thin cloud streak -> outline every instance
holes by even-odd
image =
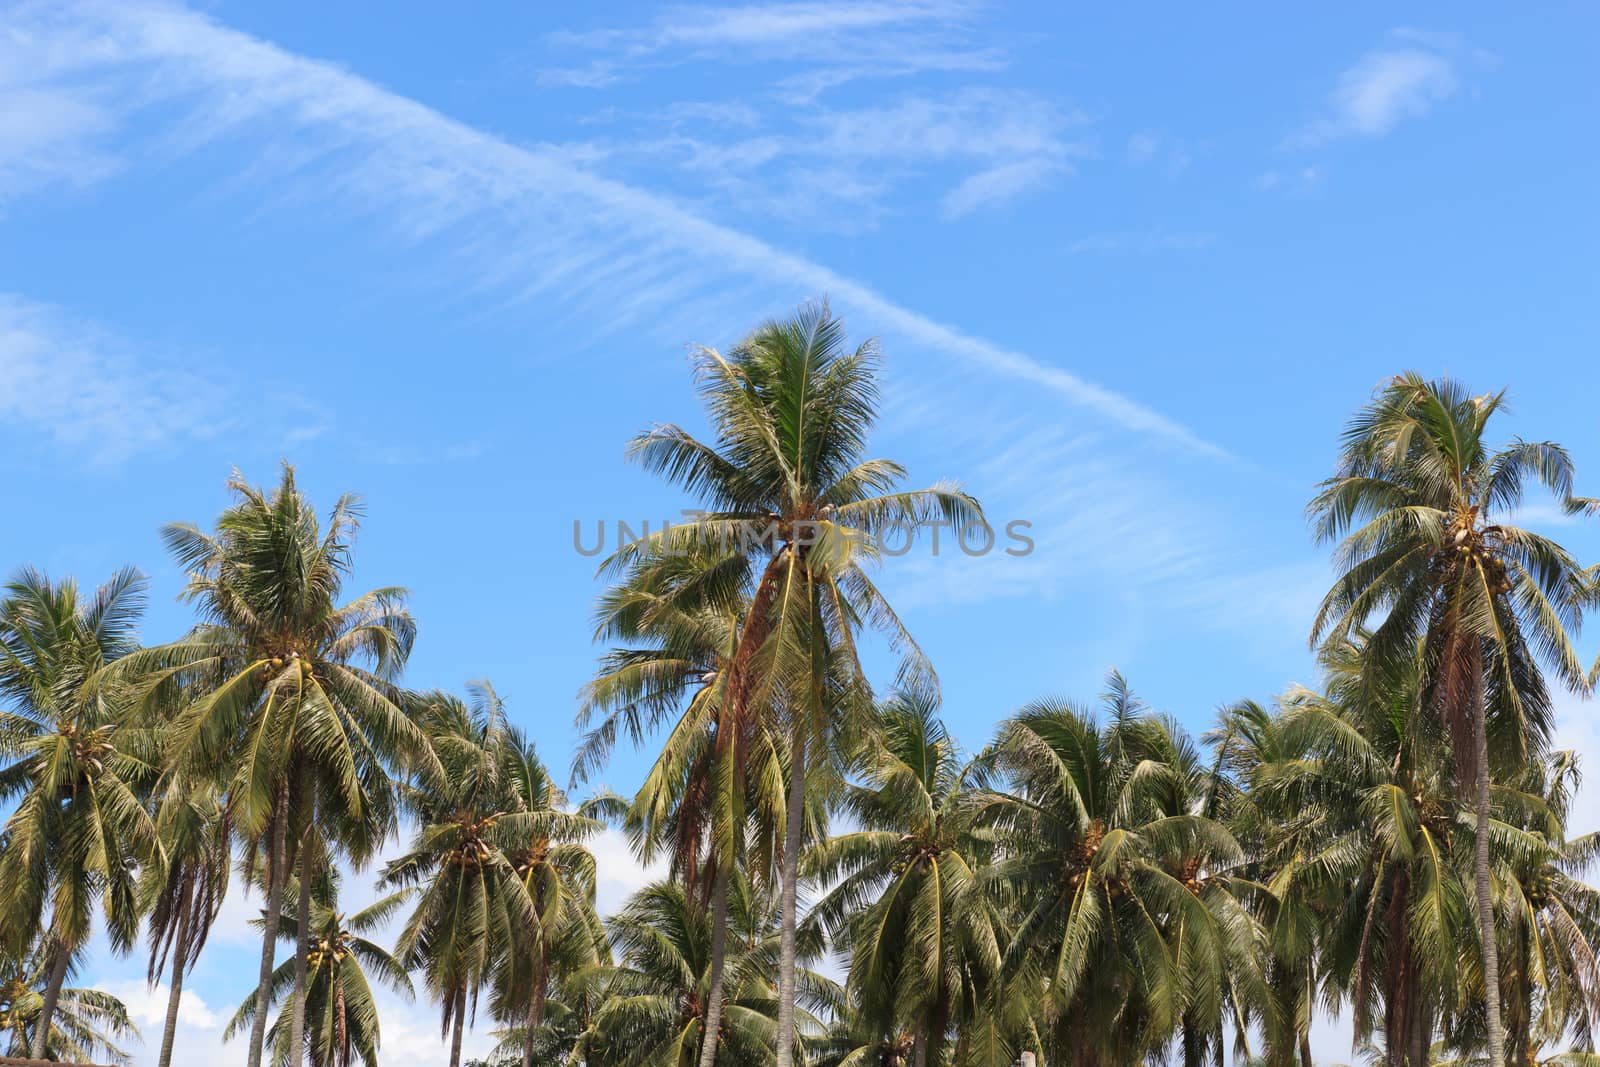
[[[86,48],[84,62],[52,65],[49,74],[94,79],[130,77],[193,103],[193,111],[180,124],[175,143],[195,148],[263,120],[287,121],[324,151],[295,157],[311,159],[326,190],[377,210],[390,210],[408,199],[415,210],[400,224],[408,237],[421,242],[476,222],[484,235],[464,243],[479,248],[512,220],[525,222],[538,247],[503,253],[498,284],[517,287],[524,298],[554,287],[605,313],[606,320],[649,313],[671,320],[695,285],[689,276],[697,265],[718,271],[717,279],[758,279],[768,307],[793,300],[794,291],[821,293],[873,325],[1005,377],[1039,385],[1138,434],[1149,434],[1215,459],[1229,454],[1162,413],[1066,370],[968,334],[896,303],[867,285],[738,230],[709,221],[659,195],[588,172],[560,153],[508,143],[325,63],[295,55],[196,13],[169,7],[86,3],[68,8],[26,5],[17,21],[37,35],[64,36]],[[730,285],[723,300],[756,296]],[[142,66],[158,67],[153,83]]]
[[[203,440],[215,434],[224,424],[220,416],[222,393],[216,384],[195,373],[177,374],[134,359],[123,342],[99,329],[79,323],[59,309],[0,292],[0,421],[21,428],[40,441],[46,439],[101,466],[115,465],[139,452],[182,439]]]

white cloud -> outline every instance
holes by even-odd
[[[106,115],[100,106],[85,94],[9,87],[0,82],[0,207],[14,196],[57,181],[76,186],[102,179],[117,168],[117,159],[88,147],[91,140],[105,129]],[[0,47],[0,61],[5,58],[5,49]]]
[[[1089,154],[1087,146],[1069,137],[1069,131],[1086,119],[1032,93],[970,87],[936,95],[909,94],[884,105],[855,109],[790,109],[786,114],[787,127],[729,141],[715,140],[719,126],[689,134],[677,120],[670,135],[614,140],[605,149],[610,156],[644,156],[678,164],[690,177],[720,191],[728,208],[759,218],[778,214],[820,222],[836,230],[859,229],[875,220],[886,202],[906,211],[899,191],[909,183],[954,167],[981,167],[945,197],[950,217],[1044,186],[1071,169],[1069,160]],[[694,118],[708,113],[704,104],[688,112]]]
[[[998,165],[969,176],[943,198],[942,209],[946,218],[960,218],[980,209],[1002,204],[1041,187],[1063,168],[1060,163],[1049,159],[1024,159]]]
[[[133,980],[104,983],[95,983],[95,987],[102,989],[121,1000],[128,1009],[130,1015],[144,1034],[147,1044],[159,1044],[160,1035],[165,1024],[169,998],[169,985],[162,983],[152,986],[146,982]],[[204,1030],[220,1028],[225,1020],[209,1008],[200,992],[186,987],[181,995],[178,1020],[181,1026]]]
[[[1487,54],[1464,48],[1454,37],[1409,30],[1392,31],[1389,44],[1369,52],[1341,74],[1328,102],[1327,112],[1289,140],[1290,147],[1309,147],[1344,137],[1375,137],[1387,134],[1405,120],[1425,117],[1436,105],[1454,96],[1464,84],[1464,66],[1488,62]]]
[[[98,89],[110,100],[139,91],[165,93],[163,113],[179,115],[170,150],[197,150],[210,142],[268,127],[268,145],[296,139],[304,149],[285,156],[264,153],[250,180],[270,177],[275,195],[301,182],[304,196],[337,197],[391,222],[412,240],[449,239],[444,255],[467,260],[464,271],[515,302],[557,291],[573,313],[602,309],[612,329],[649,316],[656,328],[681,340],[706,322],[749,316],[751,304],[776,310],[807,294],[828,294],[841,311],[902,340],[996,376],[1035,385],[1130,431],[1151,434],[1212,457],[1225,453],[1170,418],[1058,366],[980,339],[896,303],[868,286],[740,231],[708,221],[668,198],[590,173],[551,149],[509,144],[325,63],[305,59],[195,13],[161,6],[89,2],[67,10],[27,6],[12,20],[31,35],[49,38],[50,54],[76,57],[72,62],[30,65],[24,51],[17,77]]]
[[[202,375],[161,369],[147,358],[136,358],[123,343],[103,331],[72,321],[61,310],[0,292],[0,419],[38,438],[49,440],[97,463],[116,463],[139,451],[183,439],[206,439],[220,428],[220,390]]]
[[[619,830],[608,828],[589,840],[587,844],[596,861],[597,877],[597,909],[602,916],[612,915],[628,897],[648,883],[666,876],[667,866],[664,860],[659,859],[647,867],[641,865],[635,857],[625,835]]]
[[[602,89],[639,69],[707,59],[715,62],[749,64],[781,59],[810,68],[784,75],[790,91],[809,96],[860,77],[895,77],[910,70],[987,68],[996,61],[992,53],[960,44],[960,31],[974,5],[956,0],[920,2],[913,0],[871,0],[861,3],[821,2],[755,4],[734,6],[690,5],[668,7],[645,26],[550,34],[549,43],[559,49],[578,49],[598,53],[596,58],[580,66],[545,68],[536,77],[544,85]]]

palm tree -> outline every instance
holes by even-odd
[[[1476,836],[1474,877],[1491,1059],[1504,1062],[1504,1036],[1490,864],[1491,750],[1506,767],[1518,767],[1544,746],[1550,727],[1550,701],[1537,661],[1544,660],[1574,690],[1588,687],[1570,640],[1585,591],[1583,574],[1567,551],[1548,539],[1502,521],[1521,503],[1526,481],[1535,479],[1564,501],[1571,497],[1572,467],[1565,451],[1553,443],[1516,440],[1496,451],[1486,439],[1489,421],[1504,405],[1504,393],[1472,397],[1460,383],[1407,373],[1391,381],[1348,425],[1336,475],[1324,482],[1309,507],[1319,540],[1339,540],[1336,562],[1341,574],[1317,611],[1311,642],[1345,643],[1375,615],[1381,616],[1365,647],[1370,682],[1412,659],[1421,640],[1425,666],[1422,690],[1426,705],[1439,715],[1453,743],[1459,782],[1475,782]]]
[[[170,1067],[185,975],[194,968],[227,892],[232,856],[232,831],[219,789],[209,782],[170,781],[156,804],[155,825],[165,862],[147,867],[143,886],[150,952],[148,979],[153,985],[159,982],[170,956],[168,1003],[158,1067]]]
[[[500,1010],[506,1018],[524,1020],[527,1032],[522,1067],[533,1067],[536,1033],[543,1026],[548,993],[558,973],[598,963],[598,918],[595,913],[596,878],[595,861],[584,842],[601,826],[592,815],[618,806],[608,795],[580,808],[576,816],[565,812],[566,799],[531,745],[513,729],[505,737],[501,777],[508,794],[510,810],[529,818],[516,839],[502,846],[532,908],[534,923],[528,936],[520,937],[501,964]]]
[[[401,933],[397,953],[407,967],[421,967],[443,1006],[441,1033],[451,1033],[451,1067],[458,1065],[466,1014],[474,1010],[484,981],[500,974],[498,1008],[527,1027],[534,1026],[551,977],[551,946],[593,903],[593,862],[580,843],[601,826],[589,813],[563,811],[564,799],[525,740],[507,725],[502,702],[486,682],[470,686],[471,704],[440,692],[419,698],[416,714],[433,741],[436,768],[421,774],[404,796],[420,822],[409,851],[384,868],[382,885],[415,888],[415,906]]]
[[[1241,849],[1220,822],[1197,811],[1203,799],[1205,773],[1180,754],[1186,745],[1175,724],[1149,714],[1115,674],[1104,700],[1105,722],[1070,704],[1046,701],[1030,705],[1002,725],[998,741],[984,758],[986,775],[999,775],[1011,788],[982,795],[976,823],[995,832],[998,860],[985,871],[990,889],[1017,911],[1016,927],[1001,966],[1004,977],[1030,980],[1057,1049],[1053,1060],[1082,1067],[1139,1062],[1191,1027],[1204,1038],[1220,1030],[1229,970],[1253,999],[1260,995],[1250,969],[1260,941],[1234,895],[1227,872],[1242,859]]]
[[[352,562],[352,547],[362,511],[355,496],[338,499],[324,525],[296,485],[293,468],[285,465],[280,483],[271,494],[250,485],[236,472],[228,484],[237,501],[222,514],[212,535],[188,524],[168,525],[162,538],[189,576],[183,598],[197,605],[203,621],[182,640],[127,658],[129,672],[141,676],[152,693],[177,682],[204,694],[178,713],[167,735],[173,770],[198,775],[218,766],[228,770],[228,813],[253,858],[264,854],[268,901],[248,1067],[260,1067],[283,889],[292,863],[300,865],[301,884],[309,885],[324,847],[308,839],[319,824],[361,829],[370,836],[389,786],[385,764],[431,759],[425,736],[400,710],[396,685],[416,631],[400,588],[378,588],[342,606],[337,602]],[[306,957],[301,937],[291,1031],[303,1035]]]
[[[428,733],[436,758],[404,791],[404,802],[419,822],[409,851],[383,868],[379,885],[411,889],[415,904],[399,938],[396,954],[406,968],[423,968],[429,988],[441,1001],[441,1036],[451,1036],[450,1066],[457,1067],[469,1003],[475,1013],[478,993],[496,962],[512,951],[514,939],[538,925],[532,901],[504,848],[521,840],[502,827],[510,806],[509,790],[501,778],[507,731],[503,706],[488,684],[473,684],[471,706],[447,693],[430,693],[417,697],[414,715]]]
[[[1255,1007],[1265,1045],[1259,1060],[1261,1067],[1293,1067],[1298,1056],[1300,1067],[1313,1067],[1309,1033],[1317,999],[1318,932],[1343,889],[1330,879],[1307,878],[1307,870],[1315,870],[1328,812],[1308,791],[1277,788],[1271,774],[1303,756],[1304,741],[1285,726],[1285,717],[1255,701],[1245,700],[1221,710],[1217,727],[1205,736],[1214,752],[1215,807],[1247,855],[1240,872],[1241,898],[1254,910],[1268,940],[1265,958],[1265,997]]]
[[[825,306],[809,306],[787,321],[765,323],[727,356],[702,348],[696,360],[700,388],[718,440],[706,445],[676,425],[659,426],[635,439],[629,456],[700,498],[708,509],[695,519],[624,546],[609,563],[620,570],[642,557],[716,546],[722,552],[736,552],[754,577],[751,605],[741,628],[724,698],[730,719],[743,722],[747,706],[770,708],[787,721],[789,765],[782,859],[782,944],[779,974],[778,1067],[791,1067],[793,1060],[798,865],[804,828],[807,761],[826,744],[829,678],[864,689],[855,640],[864,625],[879,630],[917,666],[926,666],[902,624],[866,573],[865,565],[881,557],[879,537],[896,529],[910,537],[925,521],[940,518],[965,531],[983,522],[977,502],[950,485],[909,492],[892,491],[905,472],[897,463],[864,459],[865,440],[876,415],[876,348],[870,343],[849,352],[841,325]]]
[[[644,865],[666,852],[671,875],[694,889],[696,899],[709,899],[712,912],[712,959],[707,1011],[707,1040],[703,1042],[698,1067],[711,1067],[715,1063],[723,999],[723,976],[730,879],[750,840],[771,840],[752,825],[752,816],[770,826],[782,819],[782,775],[770,722],[756,716],[746,702],[741,721],[730,720],[724,696],[749,598],[744,588],[724,588],[729,577],[741,581],[748,573],[739,554],[704,552],[637,560],[625,578],[601,597],[596,638],[621,642],[606,653],[595,679],[585,687],[578,725],[586,728],[598,713],[601,720],[588,729],[574,762],[574,780],[588,775],[608,754],[620,729],[637,743],[675,711],[678,716],[626,814],[625,825]]]
[[[605,1001],[579,1048],[581,1052],[602,1051],[608,1067],[694,1067],[702,1046],[710,978],[710,921],[705,909],[695,904],[683,884],[658,881],[637,892],[608,924],[618,963],[592,978],[605,983]],[[778,1006],[774,981],[780,940],[771,906],[749,891],[748,882],[735,878],[730,888],[732,940],[725,963],[726,1000],[722,1017],[720,1046],[732,1063],[754,1067],[773,1065]],[[801,969],[799,983],[805,998],[818,1006],[842,1001],[836,986],[823,977]]]
[[[1498,788],[1506,821],[1497,827],[1497,871],[1501,886],[1500,925],[1507,950],[1502,976],[1506,990],[1509,1054],[1516,1067],[1533,1067],[1545,1041],[1570,1039],[1576,1047],[1593,1051],[1600,1028],[1600,893],[1578,878],[1600,852],[1600,834],[1591,833],[1568,841],[1565,836],[1566,821],[1581,778],[1574,753],[1562,752],[1528,768],[1519,781]]]
[[[114,950],[124,953],[132,946],[138,931],[137,866],[156,857],[160,846],[139,794],[154,778],[148,732],[124,726],[119,688],[101,683],[102,669],[136,648],[135,626],[143,607],[143,580],[134,570],[121,570],[86,603],[71,579],[56,584],[37,571],[26,568],[6,585],[0,620],[0,755],[10,761],[0,771],[0,803],[16,804],[5,824],[0,859],[0,913],[5,914],[3,951],[14,958],[30,951],[33,935],[43,927],[43,962],[48,970],[31,1052],[36,1059],[45,1056],[60,992],[73,956],[88,942],[97,901]]]
[[[911,1032],[913,1067],[940,1062],[949,1027],[976,1017],[986,1000],[1002,958],[996,919],[980,887],[980,872],[988,858],[989,842],[973,830],[960,753],[937,715],[937,702],[925,693],[901,692],[881,709],[881,725],[868,736],[860,762],[861,784],[849,787],[843,806],[859,829],[818,844],[808,857],[805,872],[818,883],[836,887],[817,904],[809,921],[821,921],[850,951],[849,987],[859,1018],[872,1034]]]
[[[400,961],[367,936],[377,931],[404,905],[404,893],[389,894],[349,916],[337,909],[337,878],[330,871],[312,888],[307,947],[306,1047],[312,1067],[350,1067],[358,1060],[366,1067],[377,1067],[381,1038],[380,1023],[372,985],[372,977],[409,999],[414,995],[411,981]],[[281,1012],[267,1031],[275,1066],[293,1061],[292,1032]],[[257,1004],[253,994],[241,1004],[223,1032],[225,1041],[253,1022]],[[277,1004],[298,979],[293,959],[274,971],[272,1003]],[[292,908],[287,908],[277,924],[281,938],[290,939],[301,926]]]
[[[1290,743],[1277,763],[1261,767],[1254,782],[1257,793],[1298,814],[1272,841],[1274,895],[1285,904],[1310,909],[1320,932],[1320,967],[1327,987],[1350,1001],[1357,1041],[1370,1040],[1375,1019],[1381,1022],[1384,1062],[1395,1067],[1427,1067],[1434,1038],[1452,1023],[1465,970],[1459,948],[1471,940],[1464,860],[1473,851],[1455,816],[1455,781],[1452,755],[1419,703],[1420,661],[1375,690],[1364,684],[1364,647],[1353,643],[1323,651],[1327,693],[1293,689],[1283,700],[1283,729]],[[1302,821],[1314,822],[1316,832],[1304,835],[1289,828]]]
[[[40,1024],[53,965],[45,961],[55,953],[34,952],[19,957],[0,957],[0,1034],[6,1043],[4,1055],[10,1057],[85,1062],[104,1057],[118,1064],[132,1064],[131,1055],[116,1042],[140,1036],[121,1000],[97,990],[67,987],[58,989],[40,1053]]]

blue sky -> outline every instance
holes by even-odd
[[[1311,680],[1305,630],[1328,571],[1301,514],[1313,483],[1328,472],[1341,422],[1384,376],[1411,367],[1513,392],[1511,431],[1567,443],[1589,493],[1600,493],[1600,443],[1591,402],[1600,154],[1592,133],[1594,8],[1459,4],[1207,9],[825,0],[816,3],[691,6],[406,5],[28,3],[0,6],[0,437],[7,459],[0,560],[96,580],[128,562],[152,576],[151,640],[188,623],[155,532],[164,521],[214,518],[232,465],[261,482],[287,457],[319,501],[356,489],[368,503],[357,585],[408,585],[422,628],[410,678],[429,687],[489,676],[554,764],[569,758],[575,693],[592,664],[593,562],[572,550],[572,523],[673,518],[686,501],[623,463],[626,438],[658,420],[699,427],[686,346],[726,346],[763,318],[825,295],[858,338],[878,337],[885,359],[885,407],[874,451],[907,463],[914,482],[961,479],[996,519],[1031,521],[1037,550],[1025,559],[913,552],[882,578],[942,673],[949,720],[972,747],[1021,702],[1051,692],[1091,697],[1114,665],[1152,702],[1202,729],[1217,704]],[[226,1013],[250,983],[246,905],[238,899],[194,986],[212,1013]],[[384,1021],[399,1056],[434,1054],[426,1011],[394,1012]],[[1541,502],[1525,516],[1593,560],[1600,537]],[[243,1059],[198,1012],[188,1021],[208,1063]],[[98,958],[86,975],[135,989],[139,967]],[[1576,704],[1562,719],[1568,742],[1600,745]],[[613,895],[637,878],[609,841]],[[640,764],[627,756],[606,777],[626,790]]]

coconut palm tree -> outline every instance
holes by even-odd
[[[170,779],[156,801],[155,826],[164,862],[149,866],[144,873],[142,888],[150,949],[148,979],[155,986],[170,963],[168,1002],[158,1066],[170,1067],[185,976],[193,969],[227,893],[232,859],[232,831],[220,790],[214,783]]]
[[[395,953],[405,967],[423,969],[429,989],[441,1002],[441,1035],[451,1037],[450,1066],[457,1067],[467,1013],[475,1010],[480,989],[518,937],[538,926],[533,902],[504,849],[520,844],[523,837],[505,826],[512,800],[501,776],[507,732],[503,705],[487,683],[470,686],[471,705],[447,693],[427,693],[416,698],[413,713],[427,732],[436,757],[403,792],[404,803],[419,823],[408,852],[386,864],[379,879],[380,887],[413,889],[414,906],[400,936]]]
[[[1293,689],[1283,701],[1284,728],[1293,746],[1281,763],[1261,770],[1256,789],[1317,819],[1319,831],[1309,839],[1283,834],[1272,884],[1278,900],[1309,900],[1321,932],[1319,965],[1326,986],[1350,1002],[1357,1041],[1372,1040],[1375,1020],[1382,1025],[1380,1049],[1390,1067],[1426,1067],[1435,1037],[1457,1021],[1459,989],[1473,963],[1461,960],[1461,947],[1472,940],[1468,891],[1472,843],[1456,816],[1454,764],[1450,749],[1419,702],[1420,659],[1408,674],[1392,674],[1389,684],[1373,689],[1363,683],[1365,649],[1355,643],[1325,650],[1326,693]],[[1287,854],[1290,842],[1304,853]]]
[[[1206,736],[1215,753],[1216,800],[1222,819],[1247,853],[1240,871],[1241,898],[1254,910],[1268,940],[1264,958],[1266,994],[1254,1007],[1265,1044],[1259,1059],[1261,1067],[1292,1067],[1298,1057],[1300,1067],[1313,1067],[1309,1032],[1318,998],[1319,933],[1343,896],[1344,887],[1332,878],[1311,877],[1317,871],[1329,816],[1325,797],[1281,786],[1280,774],[1306,755],[1304,738],[1286,726],[1284,714],[1247,699],[1221,710],[1217,727]]]
[[[375,979],[408,999],[415,995],[411,981],[400,961],[367,936],[384,927],[405,903],[405,893],[388,894],[352,915],[337,910],[338,878],[330,871],[312,888],[306,957],[308,964],[305,1043],[312,1067],[350,1067],[359,1060],[365,1067],[377,1067],[382,1034],[371,980]],[[281,1012],[267,1030],[273,1064],[281,1066],[294,1060],[290,1023]],[[272,1005],[280,1004],[298,980],[293,958],[274,971]],[[253,1023],[257,1002],[252,994],[243,1001],[223,1032],[225,1041]],[[301,926],[291,905],[276,923],[281,939],[292,940]]]
[[[326,844],[308,840],[317,826],[372,829],[384,822],[371,809],[384,805],[389,785],[386,765],[431,759],[425,736],[399,708],[396,684],[416,632],[399,587],[380,588],[340,605],[362,509],[354,496],[340,497],[324,524],[296,484],[293,468],[285,464],[279,485],[270,493],[249,484],[236,471],[228,484],[236,502],[220,515],[214,534],[185,523],[165,526],[162,539],[189,577],[183,597],[197,606],[203,621],[184,638],[125,659],[128,669],[153,695],[176,683],[202,694],[176,715],[166,736],[173,770],[200,775],[218,766],[227,770],[229,816],[253,858],[265,857],[266,917],[248,1064],[260,1066],[277,936],[272,924],[283,911],[282,891],[292,865],[299,865],[302,884],[309,885]],[[306,962],[301,938],[291,1029],[303,1035]],[[354,841],[335,844],[361,851]]]
[[[30,951],[36,931],[41,931],[46,980],[31,1052],[36,1059],[45,1055],[62,986],[73,957],[89,940],[97,903],[114,951],[126,952],[138,934],[137,866],[159,856],[159,843],[140,796],[154,779],[155,755],[149,732],[125,725],[120,687],[102,683],[102,670],[136,648],[136,623],[144,605],[142,576],[123,569],[86,601],[71,578],[55,584],[41,573],[27,568],[6,584],[0,607],[0,760],[0,804],[15,804],[3,830],[4,847],[0,851],[0,913],[4,913],[3,950],[14,958]]]
[[[1516,768],[1543,748],[1551,723],[1550,700],[1538,662],[1542,661],[1575,690],[1588,687],[1570,640],[1585,592],[1584,574],[1559,544],[1506,521],[1523,499],[1526,482],[1537,481],[1565,502],[1571,496],[1572,468],[1566,452],[1554,443],[1516,440],[1498,450],[1488,441],[1489,422],[1504,406],[1504,393],[1473,396],[1459,383],[1406,373],[1382,388],[1346,429],[1338,467],[1308,506],[1320,541],[1339,541],[1335,559],[1341,574],[1319,608],[1311,633],[1312,643],[1344,643],[1375,619],[1365,650],[1369,683],[1410,662],[1423,642],[1423,704],[1438,715],[1453,744],[1462,796],[1475,799],[1476,834],[1474,878],[1491,1059],[1504,1062],[1504,1037],[1490,858],[1491,752],[1504,767]]]
[[[451,1033],[452,1067],[458,1065],[465,1020],[486,980],[498,976],[497,1010],[527,1027],[535,1023],[551,978],[552,948],[572,923],[581,923],[593,900],[593,860],[580,843],[602,825],[586,811],[564,811],[564,798],[526,741],[507,725],[502,702],[486,682],[470,686],[471,704],[442,693],[417,698],[415,714],[433,740],[436,769],[425,770],[405,792],[405,802],[419,822],[410,851],[386,865],[380,883],[415,889],[415,906],[401,933],[397,953],[407,966],[423,968],[431,990],[443,1000],[442,1033]]]
[[[576,815],[566,812],[567,797],[555,785],[532,745],[514,729],[505,736],[500,776],[513,812],[529,817],[515,839],[501,846],[532,908],[534,924],[501,962],[497,994],[498,1013],[504,1018],[523,1021],[527,1031],[522,1067],[533,1067],[535,1046],[534,1035],[543,1025],[547,998],[558,973],[599,963],[600,928],[595,910],[596,880],[595,860],[584,842],[602,826],[595,815],[621,806],[607,795],[581,807]],[[513,920],[521,905],[513,906]]]
[[[728,889],[733,871],[748,858],[746,846],[773,840],[757,827],[782,821],[782,770],[771,722],[744,703],[742,720],[732,721],[724,698],[742,621],[748,610],[748,590],[726,583],[747,577],[743,558],[735,553],[700,552],[637,560],[625,578],[601,597],[596,638],[618,642],[606,653],[594,680],[586,686],[578,724],[589,728],[574,761],[574,780],[586,775],[608,755],[620,728],[638,743],[669,716],[677,715],[624,820],[643,865],[665,853],[672,877],[693,889],[696,900],[709,900],[712,913],[712,960],[707,1012],[707,1040],[702,1043],[699,1067],[715,1064],[723,998],[722,971],[728,916]],[[771,866],[759,860],[746,873]]]
[[[822,923],[850,953],[849,988],[858,1023],[895,1044],[902,1029],[913,1036],[909,1062],[918,1067],[941,1062],[948,1030],[980,1014],[998,974],[1002,950],[997,919],[979,881],[990,851],[989,841],[974,831],[961,754],[937,715],[937,701],[927,694],[909,691],[898,694],[881,709],[881,723],[862,745],[858,784],[848,787],[843,807],[859,829],[821,842],[808,855],[804,872],[819,884],[835,886],[814,908],[810,920]]]
[[[1559,752],[1530,767],[1515,781],[1497,789],[1504,821],[1496,827],[1496,869],[1501,888],[1499,915],[1505,954],[1501,975],[1505,990],[1509,1060],[1518,1067],[1532,1067],[1547,1041],[1570,1040],[1577,1049],[1593,1050],[1600,1027],[1600,893],[1579,879],[1600,852],[1600,833],[1566,839],[1564,827],[1580,781],[1577,759],[1572,752]]]
[[[846,348],[842,324],[823,306],[809,306],[790,319],[761,326],[727,356],[702,348],[696,360],[700,389],[716,435],[715,445],[702,442],[678,426],[661,425],[635,439],[630,457],[692,493],[708,509],[686,523],[641,538],[614,554],[609,566],[623,570],[641,557],[713,546],[737,554],[750,570],[751,605],[741,628],[724,695],[730,718],[742,722],[750,705],[781,715],[788,733],[789,771],[781,864],[782,936],[777,1050],[778,1067],[791,1067],[793,1054],[798,866],[804,829],[808,759],[826,750],[830,677],[865,688],[855,649],[859,630],[871,626],[919,665],[921,654],[865,569],[882,555],[879,537],[897,530],[909,539],[924,522],[939,518],[967,531],[983,522],[977,502],[951,485],[910,492],[893,490],[905,475],[898,463],[864,458],[865,440],[876,416],[876,347]]]
[[[710,977],[710,921],[705,909],[697,905],[682,884],[658,881],[637,892],[608,924],[618,963],[594,978],[605,982],[605,1000],[578,1051],[604,1050],[606,1067],[694,1067],[702,1045]],[[740,879],[734,879],[730,889],[732,938],[725,964],[726,997],[720,1046],[729,1062],[756,1067],[773,1064],[777,1009],[775,982],[780,938],[773,908]],[[803,968],[800,973],[802,999],[820,1007],[843,1001],[836,984]],[[809,1029],[821,1030],[815,1018],[805,1017]]]
[[[137,1041],[139,1034],[124,1005],[118,998],[97,990],[67,987],[56,989],[56,998],[40,1054],[40,1024],[53,965],[46,960],[55,953],[34,952],[17,957],[0,957],[0,1041],[7,1057],[86,1062],[105,1058],[119,1065],[132,1063],[131,1055],[116,1042],[131,1038]]]
[[[994,833],[997,859],[984,874],[991,890],[1016,912],[1016,927],[1002,962],[1003,977],[1031,979],[1056,1060],[1083,1067],[1139,1062],[1188,1029],[1206,1039],[1220,1028],[1228,970],[1243,982],[1260,944],[1227,876],[1243,852],[1221,823],[1197,811],[1203,800],[1204,777],[1178,756],[1185,743],[1174,723],[1150,714],[1115,674],[1103,702],[1104,722],[1085,709],[1052,700],[1029,705],[1004,724],[982,770],[1010,785],[981,795],[975,819]]]

